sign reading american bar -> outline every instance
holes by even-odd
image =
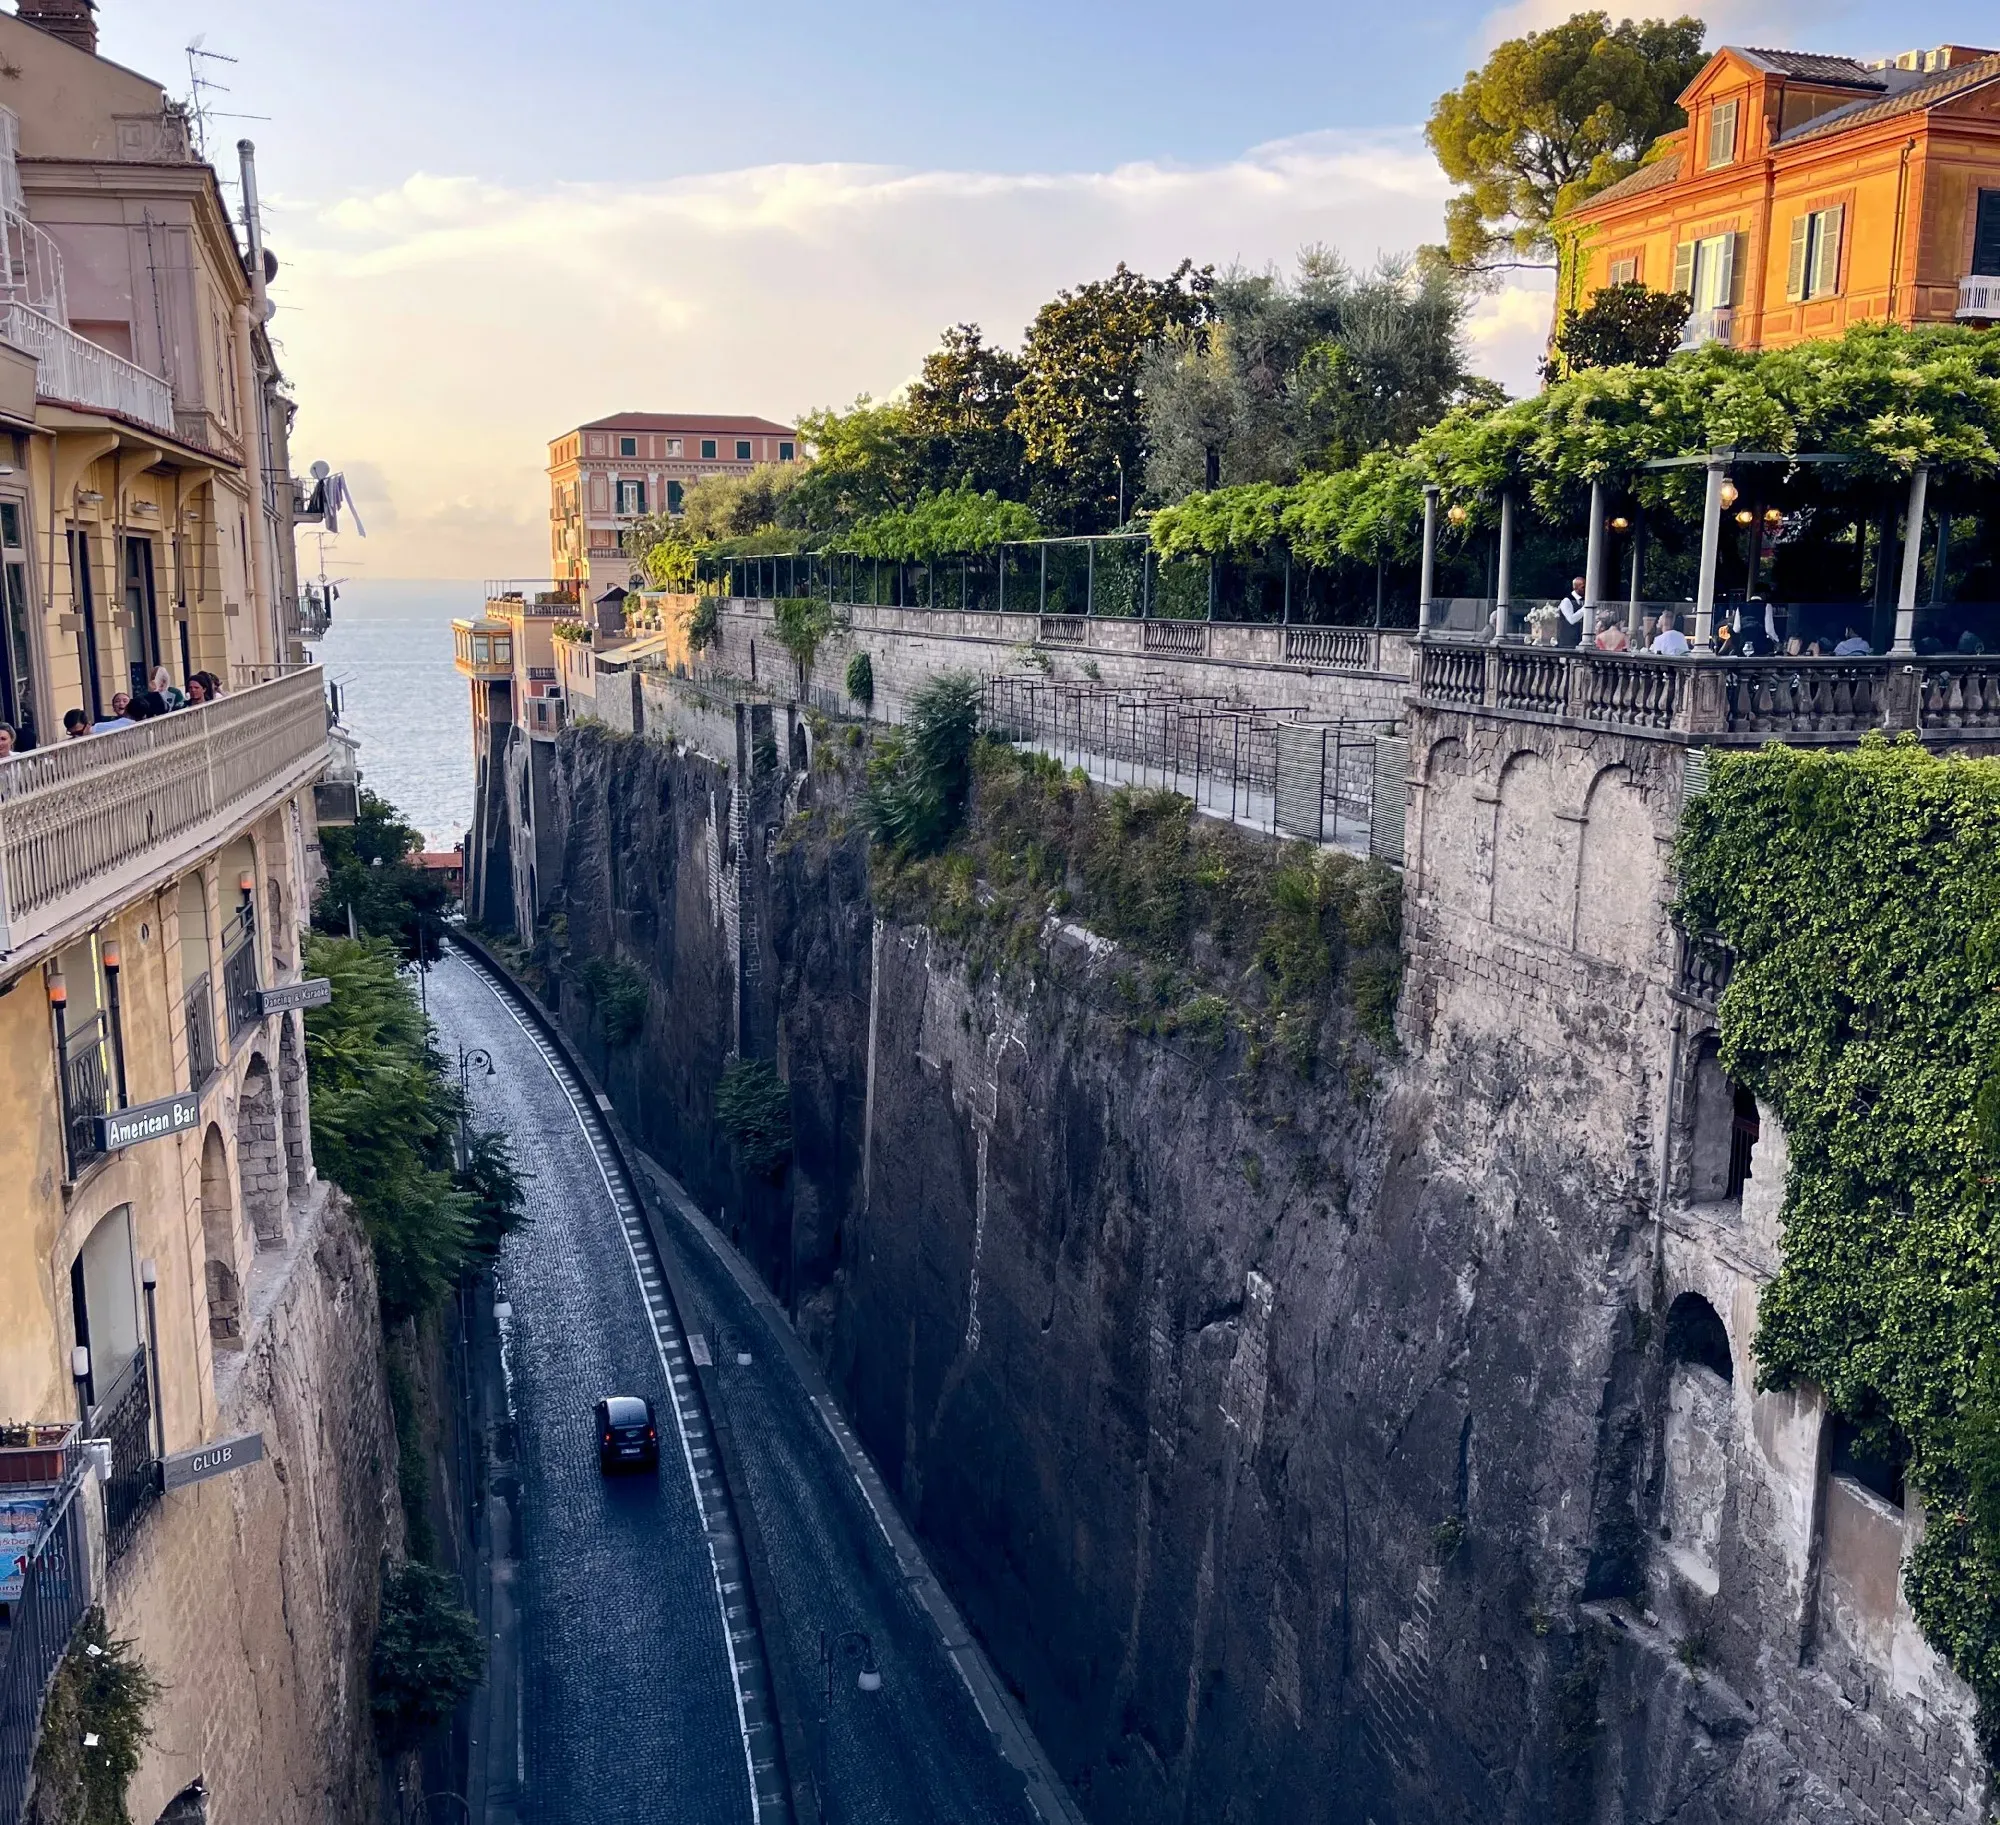
[[[99,1149],[108,1152],[193,1129],[200,1121],[200,1098],[193,1093],[186,1093],[114,1111],[95,1119]]]
[[[264,1458],[264,1443],[261,1433],[250,1433],[219,1440],[190,1451],[169,1455],[162,1462],[162,1488],[169,1491],[243,1468]]]
[[[304,979],[292,984],[258,990],[260,1017],[280,1012],[326,1005],[331,1001],[331,986],[329,978]]]

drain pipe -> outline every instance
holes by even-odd
[[[270,316],[256,176],[254,143],[246,138],[238,143],[251,298],[249,306],[238,305],[235,315],[238,333],[238,390],[245,422],[240,426],[245,456],[245,477],[255,518],[248,553],[252,602],[260,630],[259,657],[279,661],[284,657],[270,580],[269,509],[265,454],[268,408],[256,371],[254,333]]]

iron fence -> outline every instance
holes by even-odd
[[[189,1062],[189,1086],[192,1091],[202,1090],[216,1070],[219,1062],[215,1039],[211,977],[206,971],[185,991],[184,1004]]]
[[[45,1697],[51,1680],[90,1601],[89,1558],[80,1494],[80,1462],[61,1486],[45,1513],[41,1530],[22,1566],[22,1586],[0,1633],[0,1820],[12,1825],[25,1808]]]
[[[69,1178],[73,1181],[102,1154],[96,1119],[108,1113],[110,1082],[107,1066],[108,1027],[106,1014],[99,1012],[79,1025],[69,1026],[64,1035],[61,1075]]]
[[[1216,696],[1156,687],[1130,688],[1033,676],[1003,675],[984,682],[983,726],[1004,739],[1045,752],[1103,782],[1178,792],[1204,812],[1279,835],[1366,850],[1377,823],[1377,743],[1393,735],[1391,723],[1322,719],[1300,705],[1249,705]]]
[[[89,1436],[111,1442],[111,1469],[104,1493],[108,1561],[115,1562],[127,1547],[140,1521],[159,1497],[158,1461],[152,1448],[149,1361],[143,1344],[118,1374],[103,1400],[90,1410]]]
[[[1385,565],[1318,567],[1295,560],[1281,543],[1253,558],[1162,557],[1143,533],[1008,543],[988,552],[917,561],[876,559],[836,552],[700,559],[696,569],[696,590],[747,601],[820,596],[840,605],[1066,617],[1410,628],[1417,624],[1414,579]]]
[[[231,1044],[261,1017],[258,992],[260,987],[256,951],[254,910],[246,906],[233,916],[224,934],[223,980]]]

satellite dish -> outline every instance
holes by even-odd
[[[331,472],[329,464],[323,460],[312,462],[309,473],[317,480],[325,480]]]

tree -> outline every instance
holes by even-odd
[[[1553,381],[1586,369],[1625,366],[1652,368],[1662,367],[1678,348],[1693,304],[1685,292],[1661,293],[1635,281],[1601,288],[1584,310],[1568,309],[1554,339],[1551,358],[1543,364],[1544,378]]]
[[[1187,337],[1152,356],[1146,376],[1147,484],[1153,499],[1170,502],[1210,486],[1292,481],[1311,470],[1350,463],[1363,452],[1407,442],[1479,386],[1465,370],[1462,329],[1468,299],[1464,282],[1447,268],[1394,257],[1357,276],[1334,254],[1314,246],[1301,253],[1296,279],[1231,272],[1216,283],[1212,301],[1215,319],[1202,338]]]
[[[1686,124],[1676,99],[1704,65],[1704,24],[1693,17],[1611,25],[1607,13],[1576,13],[1566,23],[1504,42],[1459,87],[1437,98],[1425,135],[1447,177],[1464,188],[1446,206],[1446,252],[1461,267],[1484,263],[1506,253],[1549,259],[1557,248],[1551,225],[1558,215],[1639,168],[1657,138]]]
[[[812,459],[783,503],[783,524],[821,535],[843,531],[861,518],[905,504],[916,495],[922,466],[907,404],[897,400],[877,402],[862,394],[845,413],[827,407],[802,415],[798,427],[802,443],[811,449]]]
[[[1199,331],[1209,321],[1213,272],[1184,259],[1165,280],[1149,280],[1120,263],[1112,277],[1061,292],[1041,309],[1026,336],[1023,372],[1008,423],[1020,434],[1029,474],[1029,498],[1040,520],[1057,530],[1075,533],[1109,531],[1116,522],[1122,472],[1128,506],[1143,478],[1146,452],[1143,379],[1149,354],[1170,340]]]
[[[430,1731],[450,1717],[461,1700],[475,1688],[485,1671],[485,1643],[477,1620],[467,1608],[456,1576],[414,1560],[385,1572],[371,1664],[371,1701],[382,1748],[391,1752],[413,1747]]]
[[[1021,359],[1006,349],[986,344],[978,324],[961,324],[945,330],[939,347],[926,357],[918,379],[907,390],[907,428],[916,442],[917,463],[932,488],[966,487],[1015,499],[1024,486],[1022,438],[1009,422],[1024,369]]]
[[[437,956],[437,936],[450,896],[442,878],[424,869],[413,859],[422,851],[422,837],[389,802],[365,788],[360,792],[357,822],[352,826],[322,828],[321,845],[327,877],[314,906],[313,923],[321,933],[346,934],[350,907],[360,935],[391,938],[405,958],[416,958],[421,937],[429,957]]]

